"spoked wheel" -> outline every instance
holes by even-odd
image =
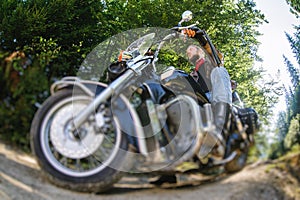
[[[48,98],[36,114],[33,120],[31,128],[31,141],[32,149],[45,175],[55,184],[59,186],[78,191],[95,192],[100,192],[108,189],[121,178],[128,148],[127,139],[119,128],[119,123],[118,119],[113,117],[109,108],[102,106],[81,126],[72,131],[72,123],[74,116],[82,112],[87,105],[91,102],[92,98],[82,94],[75,94],[70,90],[62,90]]]

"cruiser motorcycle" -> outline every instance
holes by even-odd
[[[219,140],[215,133],[215,127],[213,121],[213,114],[209,97],[194,78],[187,73],[172,66],[168,66],[170,60],[175,60],[177,64],[184,68],[189,65],[184,59],[184,52],[177,57],[173,54],[178,49],[183,49],[191,43],[198,43],[197,38],[187,38],[181,31],[187,29],[192,29],[205,38],[210,46],[212,53],[208,53],[204,50],[207,62],[214,67],[218,67],[220,61],[215,48],[206,32],[198,28],[197,23],[187,26],[181,26],[192,19],[192,14],[189,10],[182,14],[182,19],[176,27],[169,29],[147,28],[124,33],[122,38],[113,37],[95,49],[79,69],[80,73],[77,77],[66,77],[54,83],[51,87],[51,95],[39,108],[34,117],[31,127],[31,142],[32,150],[44,175],[54,184],[68,189],[86,192],[102,192],[108,190],[126,174],[145,173],[174,174],[179,172],[180,167],[186,163],[193,163],[193,171],[199,171],[215,167],[222,167],[228,174],[241,170],[246,164],[247,156],[249,148],[254,142],[253,136],[258,128],[258,117],[254,109],[244,107],[237,93],[233,88],[233,103],[230,116],[224,127],[225,141]],[[107,77],[106,82],[99,81],[104,73]],[[130,39],[131,43],[127,44]]]

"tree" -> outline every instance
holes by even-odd
[[[284,115],[279,115],[278,122],[279,138],[279,142],[276,144],[281,148],[277,148],[276,152],[277,152],[276,156],[278,156],[278,149],[281,154],[292,148],[295,144],[296,145],[300,143],[299,136],[299,127],[300,105],[300,85],[299,81],[300,81],[299,75],[300,63],[300,37],[299,35],[300,31],[299,27],[295,26],[296,33],[295,33],[293,38],[290,34],[286,34],[287,39],[291,46],[293,52],[297,61],[297,64],[291,63],[287,57],[283,56],[286,67],[289,73],[291,78],[291,82],[292,86],[286,87],[285,92],[287,106],[287,110],[283,114],[287,116],[281,117]],[[286,0],[291,7],[291,12],[295,14],[298,18],[299,16],[300,6],[300,2],[293,0]]]
[[[41,38],[37,41],[32,43],[35,46],[30,58],[26,56],[24,52],[22,51],[15,52],[10,55],[0,52],[0,54],[5,58],[1,65],[0,74],[0,78],[4,87],[1,88],[0,115],[1,139],[9,139],[19,145],[28,147],[28,134],[24,133],[24,131],[28,131],[30,126],[31,120],[36,108],[38,102],[41,102],[50,94],[47,92],[49,87],[47,75],[45,68],[50,62],[58,56],[59,50],[56,45],[55,41]],[[23,48],[30,48],[26,46]]]
[[[300,4],[298,0],[286,0],[286,1],[290,6],[291,8],[290,9],[291,13],[295,14],[295,16],[299,17],[300,11]]]
[[[293,88],[291,89],[295,90],[297,87],[299,83],[300,78],[299,77],[299,72],[296,67],[294,67],[292,63],[284,56],[283,55],[284,59],[288,72],[290,73],[291,81]]]
[[[7,1],[0,1],[0,6],[1,10],[0,17],[0,56],[1,60],[0,77],[1,81],[0,122],[0,126],[1,138],[10,140],[17,145],[22,146],[28,149],[29,143],[28,134],[32,117],[38,106],[49,94],[49,88],[54,79],[68,75],[75,75],[77,69],[84,57],[92,48],[95,45],[103,39],[98,35],[100,29],[97,25],[98,21],[94,13],[101,13],[103,6],[99,1],[61,0],[57,1],[51,0],[29,0],[25,1],[13,0]]]
[[[298,144],[300,144],[300,114],[298,114],[291,120],[290,125],[287,134],[284,141],[285,148],[290,149],[295,145]]]
[[[292,86],[290,87],[289,92],[286,92],[287,100],[288,104],[287,111],[288,116],[287,121],[288,125],[292,125],[291,122],[300,112],[300,60],[300,29],[296,27],[296,32],[293,37],[287,33],[286,36],[291,46],[291,48],[295,56],[297,63],[298,64],[292,64],[287,57],[283,56],[288,71],[290,75],[291,79]],[[300,4],[300,3],[296,4],[296,2],[292,1],[292,7],[293,5],[296,9]],[[288,129],[289,135],[291,135],[290,131]]]

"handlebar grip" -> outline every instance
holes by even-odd
[[[176,30],[174,31],[180,32],[185,29],[189,29],[195,31],[196,34],[192,37],[194,38],[203,46],[207,43],[207,39],[206,41],[204,34],[205,36],[205,31],[200,29],[196,26],[190,27],[192,26],[185,27],[179,26],[181,27],[177,26],[170,29],[172,30]]]
[[[172,27],[171,30],[179,31],[179,27],[178,26],[176,27]]]
[[[204,31],[200,29],[197,31],[196,30],[196,34],[204,34]]]

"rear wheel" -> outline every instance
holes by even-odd
[[[245,150],[237,150],[237,154],[233,160],[226,164],[225,165],[225,171],[228,173],[232,173],[237,172],[243,169],[245,166],[247,162],[248,153],[248,149],[243,149]]]
[[[44,174],[55,184],[62,187],[78,191],[93,192],[100,192],[108,189],[121,178],[128,148],[127,139],[119,128],[119,120],[113,117],[109,108],[103,106],[80,127],[77,128],[74,132],[70,132],[70,127],[74,116],[78,114],[91,102],[92,98],[82,94],[74,94],[72,90],[62,90],[47,99],[42,106],[36,113],[31,126],[31,143],[32,149]]]

